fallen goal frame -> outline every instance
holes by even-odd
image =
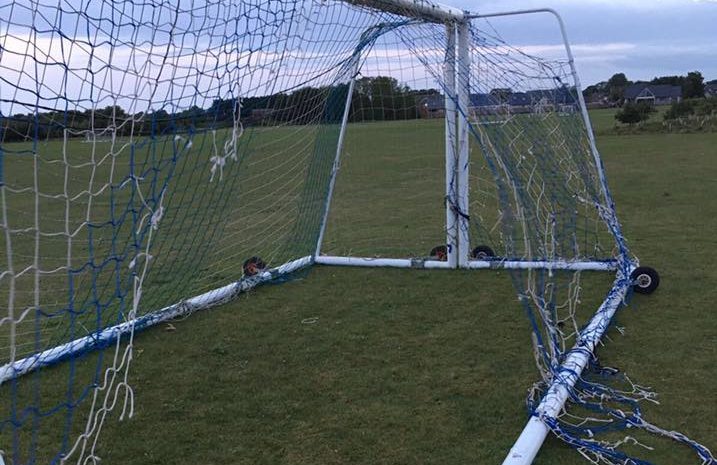
[[[328,256],[321,254],[323,238],[329,216],[331,200],[339,170],[352,92],[348,93],[320,231],[314,255],[299,258],[200,295],[74,341],[0,367],[0,383],[23,375],[38,368],[56,363],[74,354],[108,346],[127,334],[188,314],[223,303],[259,285],[279,279],[313,264],[348,266],[439,269],[527,269],[616,271],[616,279],[608,295],[582,333],[578,344],[568,355],[557,379],[549,389],[504,463],[509,464],[530,464],[550,430],[544,420],[554,418],[562,408],[573,386],[632,285],[631,275],[638,264],[628,253],[621,236],[592,132],[563,22],[555,11],[546,9],[517,11],[490,15],[474,15],[467,12],[421,0],[347,0],[352,4],[421,19],[444,25],[447,33],[446,60],[444,71],[446,116],[445,121],[446,229],[446,260]],[[608,226],[616,231],[620,254],[617,259],[601,261],[479,260],[471,258],[469,211],[469,123],[465,113],[469,96],[470,56],[468,49],[470,20],[480,18],[535,13],[553,14],[559,22],[574,79],[577,84],[581,112],[586,125],[593,155],[598,168],[602,190],[612,223]],[[353,60],[357,71],[360,59]]]
[[[574,346],[567,354],[554,379],[505,459],[502,465],[528,465],[533,462],[550,431],[549,422],[557,418],[615,315],[636,282],[635,273],[639,266],[638,261],[629,254],[615,213],[614,202],[609,191],[601,158],[597,148],[565,26],[561,17],[555,10],[546,8],[483,14],[476,14],[424,1],[396,0],[349,0],[349,2],[403,15],[410,15],[437,23],[444,23],[447,31],[446,58],[444,69],[445,96],[446,244],[446,260],[418,258],[383,258],[321,255],[321,250],[333,192],[340,165],[340,160],[350,105],[351,91],[347,99],[323,220],[313,262],[323,265],[338,266],[437,269],[529,269],[587,271],[610,271],[616,273],[615,281],[602,303],[579,335]],[[469,230],[469,120],[463,109],[467,109],[469,98],[470,55],[468,49],[470,20],[475,19],[547,13],[557,21],[576,90],[581,116],[586,128],[591,153],[598,172],[601,193],[609,210],[604,218],[617,243],[618,257],[613,260],[596,260],[556,261],[496,259],[485,260],[472,257]]]

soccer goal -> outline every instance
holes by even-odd
[[[646,423],[633,403],[651,395],[637,385],[610,387],[587,376],[600,368],[594,353],[614,314],[633,292],[651,293],[659,284],[659,275],[629,254],[595,143],[565,30],[557,14],[547,9],[484,16],[421,0],[287,1],[206,0],[201,2],[104,0],[75,7],[37,2],[12,1],[0,8],[0,195],[2,248],[0,347],[5,354],[0,367],[0,446],[4,463],[92,463],[101,456],[100,433],[110,410],[132,415],[131,367],[134,332],[226,302],[257,286],[291,279],[315,265],[437,269],[500,269],[511,277],[533,330],[532,345],[540,378],[529,394],[530,420],[504,463],[529,465],[551,431],[593,462],[623,463],[626,456],[610,443],[593,437],[597,432],[635,427],[688,444],[707,463],[714,460],[707,449],[683,436]],[[544,56],[506,40],[493,20],[538,14],[557,31],[560,46]],[[615,277],[601,305],[586,312],[577,310],[585,271],[607,271]],[[365,202],[365,215],[347,221],[338,202]],[[341,171],[349,163],[360,183],[342,186]],[[409,208],[391,209],[391,200],[409,194]],[[401,228],[403,218],[423,217],[420,228]],[[370,159],[387,169],[378,173],[361,162]]]

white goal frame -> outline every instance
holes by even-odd
[[[493,260],[477,260],[471,258],[469,211],[469,115],[459,113],[459,108],[468,108],[469,94],[470,56],[468,48],[469,40],[469,24],[472,19],[544,13],[552,15],[557,19],[573,79],[576,85],[581,114],[586,128],[591,151],[596,164],[602,193],[606,204],[613,208],[599,153],[596,147],[595,140],[563,20],[555,10],[546,8],[540,9],[520,10],[480,15],[425,1],[393,0],[353,0],[348,2],[405,15],[409,12],[422,19],[446,24],[448,41],[446,45],[447,55],[443,78],[446,84],[445,107],[446,244],[447,256],[445,261],[420,258],[383,258],[322,255],[321,251],[336,179],[340,165],[348,119],[354,80],[351,80],[335,157],[327,201],[315,254],[315,263],[324,265],[374,267],[442,269],[527,269],[618,271],[619,260],[536,261],[499,259]],[[359,61],[356,57],[354,76],[358,73]],[[637,267],[637,262],[628,264],[633,268]]]
[[[474,19],[502,16],[541,13],[553,15],[558,21],[576,87],[581,111],[598,174],[605,205],[614,210],[580,85],[564,24],[558,13],[551,9],[538,9],[479,15],[424,0],[344,0],[348,3],[421,19],[445,25],[448,39],[446,46],[447,58],[444,70],[445,90],[445,150],[446,202],[445,219],[447,257],[445,261],[423,258],[377,258],[321,255],[321,251],[340,164],[355,79],[360,65],[360,54],[354,57],[355,75],[350,82],[321,225],[314,255],[299,258],[219,288],[93,334],[0,367],[0,383],[62,360],[93,348],[104,347],[126,334],[229,301],[240,293],[315,264],[341,266],[439,269],[528,269],[613,271],[617,273],[612,289],[578,338],[575,348],[568,353],[558,374],[505,460],[503,465],[530,465],[550,430],[543,419],[556,418],[612,319],[632,285],[630,274],[638,265],[637,261],[623,254],[616,259],[603,261],[477,260],[471,258],[469,211],[469,117],[460,110],[468,108],[470,65],[470,21]],[[618,245],[622,245],[622,237],[617,235]],[[619,224],[609,225],[619,231]]]
[[[469,213],[469,119],[467,114],[459,114],[459,108],[468,109],[470,68],[469,39],[469,23],[473,19],[533,14],[550,14],[557,20],[577,93],[582,118],[586,128],[591,152],[596,165],[602,194],[609,209],[608,218],[615,218],[614,203],[609,192],[601,158],[598,151],[564,22],[557,11],[547,8],[511,11],[487,14],[476,14],[423,0],[347,0],[352,3],[444,24],[447,30],[446,59],[444,70],[445,91],[446,231],[446,260],[333,256],[321,255],[321,248],[340,162],[354,80],[350,85],[323,220],[314,258],[316,264],[343,266],[440,269],[539,269],[580,271],[585,270],[617,272],[612,288],[592,318],[581,332],[573,349],[569,352],[543,398],[504,460],[503,465],[531,465],[550,431],[544,419],[556,419],[619,307],[623,303],[632,284],[630,274],[638,265],[638,261],[623,254],[616,259],[603,261],[579,260],[573,261],[477,260],[470,258]],[[617,234],[615,238],[621,250],[627,250],[621,235]],[[619,232],[617,221],[609,227]]]

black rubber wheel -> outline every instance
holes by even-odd
[[[435,247],[430,251],[429,256],[436,259],[440,261],[447,261],[448,256],[447,253],[447,247],[444,245],[440,245]]]
[[[253,276],[257,274],[266,269],[266,265],[262,259],[258,257],[254,256],[246,260],[243,264],[243,271],[244,275],[248,277]]]
[[[479,260],[491,260],[495,257],[495,253],[491,248],[487,246],[482,245],[474,248],[472,252],[472,258]]]
[[[633,288],[636,293],[645,294],[650,294],[654,292],[659,285],[660,279],[659,275],[656,270],[650,267],[645,267],[641,266],[636,268],[631,274],[631,279],[633,283]]]

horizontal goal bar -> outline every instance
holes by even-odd
[[[472,269],[538,269],[584,271],[615,271],[618,267],[617,260],[595,261],[571,261],[559,260],[555,261],[507,260],[470,260],[465,268]],[[446,262],[432,259],[418,258],[408,259],[386,258],[333,256],[320,256],[315,259],[316,264],[340,266],[375,267],[406,268],[431,269],[449,269],[453,268]]]
[[[37,369],[57,363],[70,357],[88,351],[103,348],[116,341],[120,337],[133,331],[139,331],[155,325],[230,301],[240,294],[268,282],[306,267],[313,263],[311,256],[306,256],[267,270],[246,278],[150,313],[143,316],[102,330],[5,365],[0,368],[0,384],[28,373]]]
[[[619,263],[615,260],[599,261],[574,261],[558,260],[554,261],[546,260],[499,260],[472,260],[468,262],[467,268],[472,269],[536,269],[559,270],[582,271],[616,271]]]
[[[343,266],[372,267],[409,268],[444,269],[450,269],[448,262],[428,259],[406,259],[384,258],[358,257],[328,256],[319,256],[314,259],[316,264]]]
[[[347,3],[355,5],[364,6],[378,10],[396,14],[401,16],[418,18],[435,22],[441,23],[449,21],[464,21],[467,13],[465,11],[438,3],[425,0],[343,0]]]

